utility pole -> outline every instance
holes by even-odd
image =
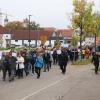
[[[29,15],[29,51],[30,49],[30,17],[33,15]]]

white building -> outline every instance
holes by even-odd
[[[29,46],[29,41],[30,43],[30,45],[39,46],[41,45],[41,37],[45,36],[46,38],[45,45],[47,46],[49,45],[54,46],[55,42],[55,41],[59,40],[60,42],[64,43],[65,40],[67,40],[68,44],[70,40],[71,42],[72,33],[73,35],[73,30],[69,29],[63,29],[57,30],[55,33],[55,28],[49,28],[49,29],[47,28],[39,30],[30,30],[30,34],[29,35],[29,30],[15,30],[11,31],[10,29],[10,31],[5,29],[6,28],[0,27],[0,34],[2,34],[2,42],[3,40],[2,45],[2,47],[6,48],[7,47],[11,47],[12,45],[19,46],[24,46],[22,45],[26,46],[25,45]]]

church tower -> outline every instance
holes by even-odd
[[[9,20],[8,21],[7,14],[4,20],[4,26],[8,24]]]

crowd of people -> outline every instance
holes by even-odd
[[[65,48],[61,47],[63,48],[57,49],[55,48],[50,50],[42,48],[38,48],[33,50],[28,51],[27,49],[22,50],[19,52],[14,52],[16,51],[12,50],[11,51],[6,53],[2,52],[2,56],[0,62],[0,70],[2,71],[3,81],[7,80],[6,79],[7,74],[9,78],[9,81],[14,81],[15,77],[17,77],[19,79],[24,78],[22,77],[26,76],[30,75],[30,74],[34,76],[35,72],[37,74],[37,78],[39,79],[41,74],[41,70],[42,68],[44,73],[45,72],[49,71],[52,67],[52,65],[59,65],[59,66],[63,75],[64,74],[66,73],[66,69],[68,61],[72,61],[70,62],[76,61],[81,58],[79,57],[80,53],[80,50],[76,49],[71,49]],[[90,57],[91,53],[90,49],[88,48],[82,50],[82,59],[88,59]],[[95,58],[97,62],[97,57],[93,56],[93,60],[91,61],[95,62]],[[97,73],[98,69],[98,65],[99,66],[98,64],[96,67],[96,69],[95,73]],[[96,64],[98,63],[94,64],[96,65]],[[25,72],[25,75],[24,74]]]

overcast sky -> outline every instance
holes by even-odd
[[[10,16],[7,17],[11,20],[21,20],[27,17],[28,17],[29,14],[33,15],[31,16],[31,20],[35,20],[36,22],[40,24],[40,26],[45,27],[49,27],[62,28],[66,28],[70,23],[69,13],[70,14],[71,14],[73,6],[72,5],[72,1],[74,0],[0,0],[0,8],[2,12],[6,13],[6,12],[11,15],[12,15],[12,17]],[[100,0],[93,0],[91,1],[95,1],[96,6],[95,9],[96,10],[100,10]],[[4,15],[3,17],[5,17]]]

